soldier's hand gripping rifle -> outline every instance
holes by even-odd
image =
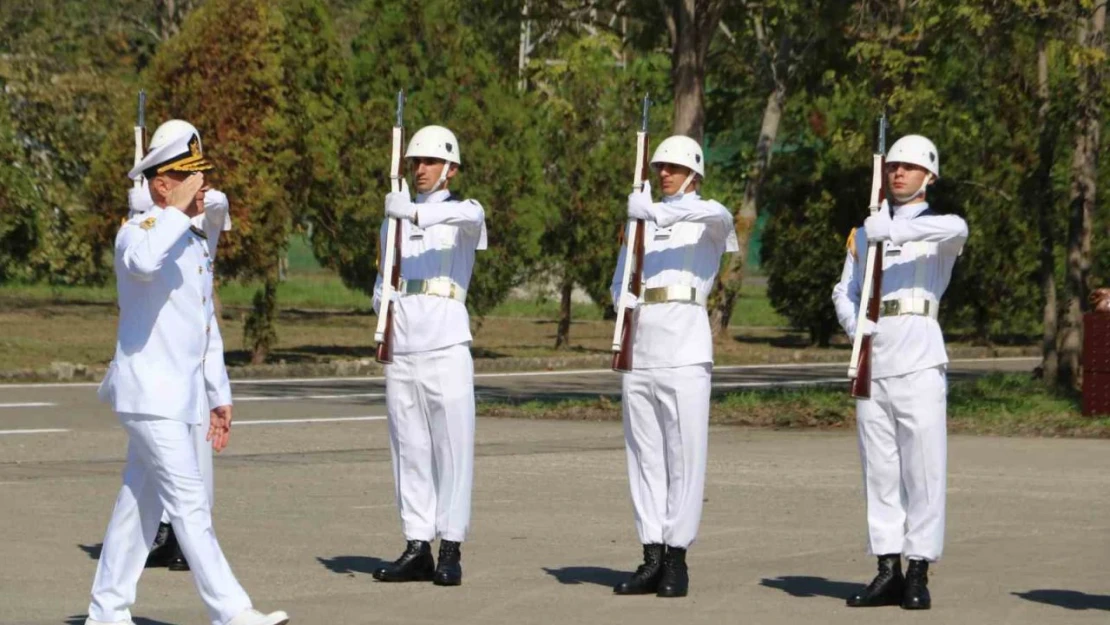
[[[377,344],[376,361],[383,364],[391,364],[393,360],[394,311],[393,306],[394,293],[399,289],[401,276],[401,224],[398,218],[387,217],[387,230],[382,271],[382,287],[375,338]],[[404,138],[403,118],[404,98],[403,90],[397,92],[396,118],[392,133],[392,150],[390,174],[391,191],[396,193],[402,190],[403,162],[402,154]]]
[[[145,110],[146,98],[144,90],[140,90],[138,96],[137,123],[134,129],[135,150],[134,157],[134,166],[137,166],[141,161],[144,155],[145,131]],[[134,188],[140,188],[143,186],[143,177],[141,175],[134,180]]]
[[[856,329],[848,375],[851,381],[851,395],[856,398],[865,399],[870,398],[871,380],[872,334],[864,334],[861,330],[866,319],[877,325],[880,315],[884,248],[883,241],[868,241],[864,279],[861,290],[861,299],[857,317]],[[886,195],[886,184],[885,163],[887,120],[884,112],[879,121],[878,149],[873,155],[873,177],[869,210],[871,215],[875,215],[881,208]]]
[[[617,316],[612,345],[612,370],[619,372],[631,372],[633,367],[633,349],[635,325],[635,310],[624,305],[625,296],[628,292],[637,297],[641,296],[643,265],[645,227],[643,219],[628,221],[624,238],[625,250],[625,257],[618,301],[615,302]],[[648,111],[651,103],[648,96],[644,96],[642,107],[641,126],[637,134],[637,152],[633,178],[633,188],[638,192],[643,190],[644,181],[648,174]]]

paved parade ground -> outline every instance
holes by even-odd
[[[287,609],[295,623],[316,625],[377,623],[496,624],[567,623],[704,624],[923,623],[1110,623],[1110,441],[950,437],[948,547],[945,559],[931,570],[934,610],[913,614],[894,608],[848,610],[842,599],[872,577],[875,561],[866,555],[863,498],[855,438],[852,432],[779,432],[728,427],[712,428],[705,510],[699,539],[689,553],[691,589],[689,598],[613,597],[609,587],[635,568],[641,555],[633,524],[620,424],[478,419],[472,533],[463,548],[463,587],[376,583],[369,574],[380,561],[394,559],[404,546],[394,505],[381,379],[236,383],[236,420],[230,448],[216,459],[215,528],[233,568],[259,609]],[[0,387],[0,563],[0,623],[27,625],[83,624],[97,553],[120,481],[127,438],[89,385]],[[199,625],[207,620],[188,573],[148,571],[141,581],[135,622],[140,625]],[[477,377],[482,397],[612,393],[616,376],[595,373]],[[714,377],[722,386],[814,381],[842,376],[842,367],[820,368],[724,368]],[[953,365],[954,375],[971,374],[980,364]]]

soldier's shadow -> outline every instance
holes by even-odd
[[[759,584],[766,587],[781,590],[795,597],[829,597],[843,600],[864,588],[865,584],[830,580],[822,577],[806,576],[782,576],[775,578],[763,578]]]
[[[86,545],[78,544],[77,546],[88,555],[90,559],[97,560],[99,559],[103,545],[101,542],[94,545]]]
[[[158,620],[140,617],[133,617],[132,622],[136,625],[176,625],[176,624]],[[83,625],[86,621],[87,616],[83,615],[79,616],[75,615],[67,618],[64,623],[67,625]]]
[[[380,567],[390,562],[373,556],[337,556],[332,558],[317,557],[318,562],[330,571],[334,573],[352,575],[358,573],[367,574],[371,574]]]
[[[1040,589],[1024,592],[1012,592],[1013,595],[1026,600],[1055,606],[1073,610],[1095,610],[1110,611],[1110,595],[1093,595],[1078,591],[1055,589]]]
[[[560,568],[542,568],[546,573],[554,577],[559,583],[568,585],[585,584],[594,584],[612,587],[625,580],[630,576],[631,572],[619,571],[605,567],[587,566],[572,566]]]

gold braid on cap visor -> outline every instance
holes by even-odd
[[[191,172],[207,171],[213,169],[214,165],[209,162],[202,153],[199,138],[195,134],[189,143],[189,152],[184,153],[174,157],[158,166],[156,170],[157,175],[170,171]]]

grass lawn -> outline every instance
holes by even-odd
[[[1054,436],[1110,438],[1110,418],[1090,418],[1080,415],[1078,398],[1051,392],[1027,374],[993,374],[976,379],[951,382],[948,402],[948,426],[951,433],[1016,436]],[[782,429],[799,428],[855,429],[854,405],[842,387],[791,388],[722,393],[715,396],[711,405],[711,423],[719,425],[742,425]],[[541,419],[588,420],[621,420],[620,403],[608,398],[593,400],[532,401],[521,403],[492,403],[479,405],[479,414],[486,416]]]

